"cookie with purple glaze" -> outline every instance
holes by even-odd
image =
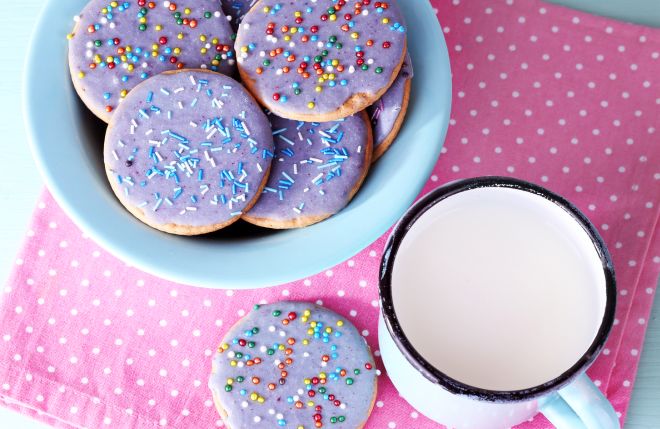
[[[258,305],[234,325],[226,335],[213,358],[209,384],[216,406],[227,427],[231,429],[249,429],[286,427],[294,429],[328,427],[335,429],[358,429],[364,426],[372,410],[376,394],[377,377],[374,361],[366,341],[352,324],[336,313],[317,305],[304,302],[279,302],[265,305]]]
[[[398,134],[406,114],[408,106],[413,70],[409,54],[407,55],[402,67],[397,78],[389,89],[379,100],[368,108],[367,111],[370,117],[374,135],[374,152],[373,161],[376,161],[390,146]]]
[[[406,29],[401,11],[394,0],[384,1],[362,0],[351,2],[343,0],[302,0],[296,1],[262,0],[243,17],[237,33],[236,48],[238,66],[243,82],[261,103],[278,116],[295,120],[324,122],[343,118],[363,110],[381,97],[396,78],[406,53]]]
[[[113,115],[105,137],[104,158],[106,172],[113,190],[121,202],[132,214],[145,223],[162,231],[183,235],[202,234],[220,229],[234,222],[257,201],[266,182],[274,151],[273,139],[268,119],[251,95],[235,80],[217,73],[200,70],[183,70],[162,73],[147,80],[133,89]]]
[[[369,121],[365,111],[341,120],[321,123],[317,122],[310,123],[285,119],[273,115],[269,116],[271,123],[276,150],[269,179],[258,202],[242,217],[246,221],[264,227],[281,229],[303,227],[322,221],[344,208],[359,189],[370,167],[372,155],[372,133]]]
[[[74,86],[85,105],[102,120],[109,122],[113,112],[131,89],[148,78],[164,71],[188,68],[204,68],[226,74],[233,74],[235,67],[233,44],[234,34],[218,0],[179,0],[175,1],[123,0],[91,0],[76,18],[75,28],[69,35],[69,67]]]

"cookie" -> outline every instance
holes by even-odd
[[[234,222],[256,202],[266,182],[274,153],[274,144],[268,119],[251,95],[235,80],[217,73],[200,70],[184,70],[164,73],[153,77],[134,88],[114,113],[105,136],[104,157],[106,172],[113,190],[124,206],[141,221],[159,230],[180,235],[193,235],[215,231]]]
[[[258,305],[231,328],[214,355],[209,383],[216,405],[227,427],[233,429],[250,429],[283,427],[297,429],[329,427],[336,429],[357,429],[363,427],[372,409],[376,394],[376,371],[374,361],[366,341],[352,324],[334,312],[314,304],[303,302],[280,302],[266,305]]]
[[[401,12],[394,1],[381,1],[363,0],[351,3],[341,0],[302,0],[296,1],[262,0],[244,17],[237,33],[236,47],[238,67],[244,83],[261,103],[278,116],[294,120],[323,122],[341,119],[363,110],[382,96],[397,76],[406,52],[406,30]]]
[[[371,163],[372,151],[372,132],[368,117],[365,111],[338,121],[319,123],[311,123],[290,120],[271,115],[270,118],[276,150],[270,177],[261,197],[252,209],[243,216],[244,220],[263,227],[283,229],[307,226],[321,221],[338,212],[345,207],[361,186]]]
[[[245,15],[259,0],[221,0],[222,6],[223,11],[230,20],[231,25],[234,30],[237,30],[240,23]]]
[[[75,27],[69,35],[69,67],[74,86],[85,105],[103,121],[109,122],[113,112],[131,89],[148,78],[164,71],[188,68],[203,68],[231,75],[235,70],[235,58],[233,50],[233,31],[217,0],[188,0],[166,1],[129,0],[123,1],[91,0],[77,17]]]
[[[375,103],[368,108],[367,111],[370,117],[374,135],[374,152],[373,161],[376,161],[390,146],[396,137],[404,120],[407,111],[413,74],[412,64],[409,55],[407,55],[398,76],[392,85],[384,95]]]

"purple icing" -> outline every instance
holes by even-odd
[[[134,89],[113,116],[105,138],[104,157],[106,168],[122,192],[119,196],[124,203],[140,209],[151,223],[162,225],[171,224],[197,226],[204,226],[224,223],[241,215],[243,210],[256,197],[272,160],[274,146],[268,119],[254,100],[240,84],[227,76],[210,72],[184,70],[180,72],[157,75]]]
[[[276,150],[276,156],[272,163],[271,174],[261,197],[248,213],[247,217],[266,219],[281,222],[289,222],[301,217],[324,217],[338,212],[346,205],[362,178],[370,160],[366,159],[370,148],[369,127],[364,114],[358,114],[338,121],[319,123],[300,122],[281,118],[274,115],[270,116]]]
[[[118,1],[118,6],[113,8],[110,0],[91,0],[82,11],[69,43],[69,64],[73,80],[83,101],[95,113],[107,121],[125,94],[145,79],[161,72],[181,68],[204,68],[232,75],[235,67],[232,37],[234,33],[221,9],[219,0],[183,0],[174,2],[137,0]]]
[[[231,24],[234,29],[238,29],[238,26],[247,12],[259,1],[257,0],[221,0],[223,12],[229,17],[231,17]]]
[[[393,84],[383,96],[367,110],[370,118],[374,135],[374,147],[378,147],[389,136],[392,131],[396,121],[402,111],[402,104],[404,99],[406,82],[413,78],[413,70],[410,56],[406,54],[406,58],[399,74]]]
[[[369,416],[376,388],[376,369],[366,342],[354,326],[335,313],[317,305],[303,302],[281,302],[257,306],[233,327],[224,339],[212,361],[213,371],[209,380],[209,387],[228,415],[224,420],[231,429],[315,428],[315,414],[325,428],[342,429],[354,429],[362,426]]]
[[[238,31],[236,46],[239,65],[243,77],[255,82],[253,90],[268,108],[281,116],[296,119],[304,119],[312,115],[334,114],[353,95],[360,93],[372,98],[388,87],[401,62],[405,49],[406,33],[402,15],[395,1],[380,2],[363,0],[357,15],[353,0],[340,6],[343,0],[305,0],[281,2],[277,0],[263,0],[246,15]],[[322,74],[318,75],[315,66],[320,67]],[[295,22],[298,11],[300,24]],[[285,72],[284,67],[289,67],[289,73]]]

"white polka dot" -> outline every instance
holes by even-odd
[[[284,296],[288,296],[290,295],[290,291],[287,289],[283,289],[285,290],[282,290],[281,294]]]
[[[623,384],[624,387],[629,387],[631,384],[629,380],[624,380],[622,384]]]

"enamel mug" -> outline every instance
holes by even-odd
[[[439,423],[456,428],[492,429],[508,428],[532,418],[540,412],[559,429],[608,429],[621,427],[613,407],[585,373],[602,348],[612,327],[615,313],[616,287],[612,261],[604,242],[586,216],[564,198],[534,184],[506,177],[479,177],[450,183],[431,192],[411,207],[395,227],[387,243],[381,264],[379,281],[381,310],[378,333],[380,352],[388,375],[401,396],[422,414]],[[461,268],[469,279],[480,278],[489,284],[478,286],[462,283]],[[495,278],[510,276],[512,284],[523,278],[521,290]],[[558,252],[553,240],[568,240],[567,251]],[[518,310],[512,323],[500,310]],[[571,251],[583,252],[585,260],[568,255]],[[584,272],[599,280],[591,282],[580,276]],[[589,334],[579,340],[581,330]],[[480,260],[477,255],[492,252]]]

